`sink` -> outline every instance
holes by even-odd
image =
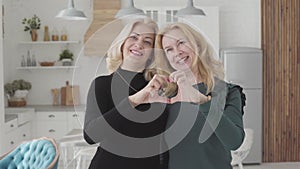
[[[18,125],[21,125],[29,121],[33,120],[34,116],[34,108],[6,108],[5,111],[5,118],[9,118],[7,119],[13,118],[13,116],[17,117],[17,121]]]

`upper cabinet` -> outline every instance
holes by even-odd
[[[200,8],[205,12],[206,16],[194,16],[180,17],[176,17],[176,14],[179,9],[184,8],[181,6],[152,6],[146,5],[148,6],[144,6],[140,3],[139,8],[143,9],[146,14],[158,23],[159,26],[162,27],[167,24],[174,22],[182,22],[186,23],[190,25],[194,28],[202,33],[213,46],[215,48],[216,54],[218,54],[219,48],[219,8],[217,7],[197,7]]]

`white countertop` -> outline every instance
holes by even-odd
[[[50,105],[27,105],[24,107],[7,107],[4,109],[9,110],[15,110],[34,109],[36,113],[37,112],[41,112],[58,111],[85,111],[85,105],[72,106],[68,106],[56,105],[58,106]]]
[[[85,111],[85,105],[71,106],[65,106],[57,105],[59,106],[49,105],[28,105],[24,107],[6,107],[5,110],[5,123],[15,119],[18,118],[18,112],[30,111],[33,112],[72,112],[81,111]]]

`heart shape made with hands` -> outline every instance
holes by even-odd
[[[178,91],[178,85],[174,82],[163,81],[161,88],[158,91],[158,95],[161,96],[171,98],[177,95]],[[151,69],[147,69],[145,73],[145,78],[148,82],[149,81],[157,74],[162,75],[168,77],[170,74],[167,72],[163,70],[153,68]]]

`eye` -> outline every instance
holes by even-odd
[[[178,42],[178,46],[183,45],[186,43],[185,41],[181,40]]]
[[[135,35],[132,35],[127,38],[134,40],[137,40],[139,38]]]
[[[163,50],[167,53],[172,51],[172,48],[166,48]]]
[[[144,44],[148,46],[152,46],[152,41],[148,40],[144,40]]]

